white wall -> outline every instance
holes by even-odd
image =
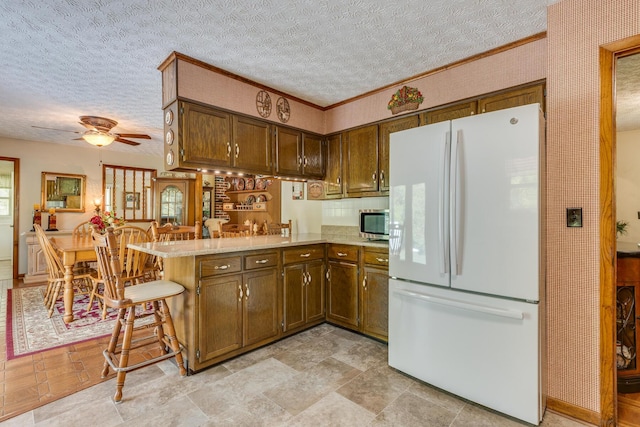
[[[640,219],[637,218],[640,210],[640,130],[636,130],[625,132],[618,132],[617,137],[616,195],[616,220],[624,220],[629,223],[626,235],[619,236],[618,240],[624,242],[640,243]]]
[[[70,230],[83,221],[87,221],[93,214],[93,199],[102,194],[102,163],[108,164],[156,169],[158,173],[164,170],[162,157],[136,154],[125,151],[116,151],[121,147],[113,146],[100,148],[82,145],[78,146],[0,138],[0,156],[20,158],[19,186],[20,184],[18,226],[19,234],[31,230],[33,205],[41,203],[41,171],[86,175],[85,213],[58,212],[57,216],[57,227],[61,230]],[[25,238],[21,235],[19,243],[19,274],[25,273],[27,257]],[[42,224],[46,226],[47,214],[43,214]]]
[[[358,226],[358,210],[363,209],[389,209],[388,197],[369,197],[319,201],[315,200],[306,200],[307,194],[307,187],[305,183],[305,200],[292,200],[292,181],[282,181],[282,221],[293,220],[293,233],[321,233],[321,225]]]

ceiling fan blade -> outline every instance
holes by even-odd
[[[41,129],[50,130],[60,131],[67,132],[75,133],[79,134],[83,132],[69,130],[61,129],[50,128],[46,127],[36,126],[32,125],[33,128],[37,128]]]
[[[80,124],[86,128],[90,130],[98,131],[98,129],[93,125],[88,123],[78,122]]]
[[[123,143],[134,146],[140,145],[140,143],[121,138],[122,137],[117,137],[115,140],[115,141]]]
[[[119,136],[120,137],[133,138],[150,139],[152,138],[148,135],[144,134],[132,134],[118,133],[114,133],[114,134]]]

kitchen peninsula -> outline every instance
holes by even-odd
[[[386,342],[387,318],[388,242],[364,240],[353,236],[317,234],[295,234],[291,236],[272,235],[248,237],[207,239],[131,245],[134,249],[163,258],[164,278],[177,282],[185,287],[185,292],[170,302],[178,337],[185,346],[186,365],[190,374],[230,358],[327,321],[365,334]]]

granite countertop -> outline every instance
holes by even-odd
[[[388,241],[369,241],[358,236],[311,233],[307,234],[295,234],[291,236],[281,236],[273,235],[263,236],[205,239],[156,243],[129,244],[129,247],[156,256],[164,258],[174,258],[186,256],[191,256],[238,252],[252,250],[279,248],[313,244],[332,243],[349,244],[353,245],[388,248]]]

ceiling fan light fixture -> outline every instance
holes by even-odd
[[[112,134],[93,130],[89,130],[84,133],[82,137],[85,141],[95,146],[101,147],[106,146],[112,143],[116,138],[116,136]]]

